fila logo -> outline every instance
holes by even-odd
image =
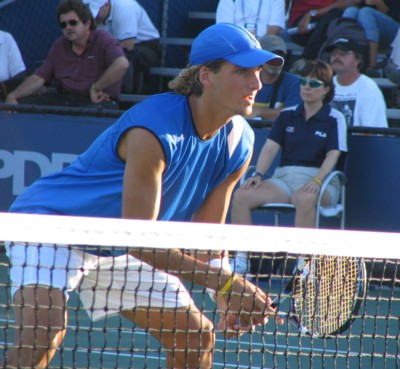
[[[328,137],[327,136],[326,132],[316,131],[315,134],[317,136],[324,138]]]

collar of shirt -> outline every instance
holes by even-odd
[[[326,121],[329,117],[330,108],[329,104],[325,103],[324,103],[321,108],[311,119],[314,120],[314,119],[322,121]],[[296,115],[301,116],[305,121],[305,113],[304,104],[300,104],[296,109],[295,114]]]

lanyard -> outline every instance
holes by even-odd
[[[259,0],[257,15],[255,23],[257,24],[259,20],[261,10],[262,2],[264,0]],[[246,14],[245,11],[245,1],[247,0],[242,0],[241,4],[242,6],[242,10],[243,16],[244,18]]]

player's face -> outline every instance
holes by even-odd
[[[228,115],[232,116],[237,115],[241,115],[246,116],[251,114],[256,93],[261,88],[260,75],[261,67],[249,68],[243,68],[228,62],[223,64],[223,65],[219,71],[213,75],[213,82],[212,97],[214,102],[220,105],[220,109],[224,109]]]
[[[90,22],[84,23],[81,21],[75,11],[71,11],[60,15],[59,22],[65,36],[72,42],[78,42],[84,39],[87,35],[89,31]]]

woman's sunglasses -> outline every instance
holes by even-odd
[[[307,85],[307,83],[310,88],[319,88],[323,86],[324,86],[324,82],[318,80],[312,79],[311,80],[303,78],[299,78],[300,85],[304,87],[308,86]]]
[[[79,19],[71,19],[73,20],[69,20],[65,22],[60,22],[59,24],[61,29],[65,29],[67,26],[68,25],[73,26],[77,26],[78,22],[79,24]]]

